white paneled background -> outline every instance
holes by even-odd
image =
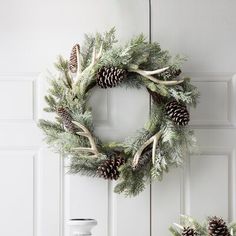
[[[196,131],[200,151],[188,158],[183,168],[174,169],[159,183],[154,183],[135,199],[127,198],[113,193],[113,183],[79,176],[64,176],[63,160],[49,151],[42,141],[42,135],[37,126],[38,118],[47,116],[41,111],[44,105],[43,98],[47,84],[45,77],[46,69],[51,69],[57,55],[61,54],[68,57],[71,46],[77,42],[81,42],[85,32],[104,31],[116,25],[119,39],[123,42],[135,34],[142,32],[148,36],[149,32],[149,0],[68,0],[20,0],[1,0],[0,5],[0,188],[0,235],[9,236],[70,236],[65,223],[69,218],[96,218],[99,224],[94,231],[95,236],[122,236],[135,235],[168,236],[168,225],[179,220],[179,214],[191,214],[200,220],[210,214],[220,215],[229,221],[236,220],[236,127],[236,45],[235,14],[236,4],[234,0],[221,1],[199,0],[152,0],[152,20],[151,31],[152,40],[159,41],[163,48],[169,49],[173,54],[178,53],[186,55],[189,59],[184,68],[184,73],[192,77],[201,92],[200,104],[192,114],[191,124]],[[105,91],[97,90],[91,99],[96,119],[96,131],[104,139],[120,139],[130,134],[143,125],[149,114],[149,97],[145,91],[115,89]]]

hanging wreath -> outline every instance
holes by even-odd
[[[70,159],[69,173],[101,177],[105,179],[118,180],[115,191],[119,193],[123,192],[127,195],[136,195],[145,188],[145,182],[149,179],[161,179],[164,172],[168,171],[171,166],[177,166],[181,164],[187,151],[191,150],[195,142],[193,131],[188,128],[189,114],[187,107],[196,105],[199,94],[197,88],[190,83],[190,78],[180,77],[183,58],[177,56],[173,59],[168,52],[161,49],[158,43],[148,43],[143,34],[135,37],[123,46],[117,45],[114,28],[104,34],[86,35],[84,43],[82,47],[78,44],[73,47],[69,61],[59,57],[56,67],[60,73],[50,79],[51,86],[45,99],[48,105],[44,111],[57,114],[54,121],[40,120],[39,125],[46,135],[46,142],[57,151]],[[93,119],[91,109],[87,104],[93,88],[97,86],[103,89],[119,86],[124,86],[128,88],[145,88],[152,98],[152,103],[150,119],[142,129],[138,130],[136,136],[127,138],[124,142],[119,143],[115,142],[103,143],[94,133]]]

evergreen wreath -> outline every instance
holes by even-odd
[[[47,143],[56,151],[70,159],[69,173],[98,177],[113,180],[119,179],[115,188],[115,192],[134,196],[144,190],[146,181],[156,179],[160,180],[165,172],[172,166],[179,166],[182,162],[186,152],[191,150],[195,143],[193,132],[187,125],[189,121],[189,113],[187,107],[196,106],[199,93],[196,87],[190,83],[190,79],[186,77],[180,78],[182,62],[185,60],[179,56],[171,57],[168,51],[162,50],[157,42],[149,43],[143,35],[136,36],[123,46],[117,45],[114,27],[104,34],[86,35],[82,48],[78,43],[73,47],[69,61],[60,57],[55,65],[59,73],[51,76],[50,81],[51,86],[45,99],[48,105],[44,110],[56,114],[54,121],[44,120],[39,120],[39,126],[45,133]],[[95,134],[91,109],[88,105],[88,100],[95,86],[106,89],[117,86],[124,86],[128,88],[145,88],[152,97],[151,115],[144,128],[140,129],[134,137],[130,137],[122,143],[113,142],[103,143]]]

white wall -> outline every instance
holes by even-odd
[[[167,228],[173,221],[177,221],[180,213],[192,214],[199,218],[212,214],[219,214],[230,220],[236,220],[236,179],[235,162],[236,132],[235,128],[236,120],[235,56],[236,48],[235,44],[236,34],[235,28],[236,18],[234,12],[236,2],[232,0],[223,1],[163,0],[152,0],[152,39],[160,42],[163,47],[169,49],[174,53],[186,54],[189,58],[184,69],[186,74],[191,75],[202,94],[200,106],[192,114],[192,124],[198,136],[200,153],[192,156],[188,159],[184,168],[171,171],[161,183],[154,183],[135,199],[126,199],[112,192],[113,185],[104,181],[75,176],[66,176],[65,181],[62,159],[47,150],[36,124],[39,117],[46,117],[42,111],[46,82],[44,75],[47,68],[51,68],[58,53],[68,56],[72,45],[76,42],[81,42],[85,32],[104,31],[113,26],[117,27],[118,35],[122,42],[135,34],[143,32],[148,36],[148,0],[86,0],[46,0],[1,0],[0,5],[0,160],[0,235],[9,236],[17,235],[24,236],[58,236],[69,230],[63,226],[64,219],[79,217],[93,217],[100,221],[94,232],[96,236],[125,236],[130,234],[138,236],[149,235],[162,236],[168,235]],[[92,102],[95,108],[97,131],[104,138],[121,138],[132,132],[143,124],[148,115],[149,100],[145,91],[126,91],[119,89],[103,92],[97,91]],[[125,112],[132,109],[130,117],[124,116]],[[12,221],[18,218],[13,228]]]

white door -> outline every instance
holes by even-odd
[[[192,113],[192,125],[196,131],[200,147],[199,153],[190,157],[183,168],[171,171],[161,183],[154,183],[136,198],[127,199],[112,192],[113,184],[105,181],[76,176],[64,176],[63,163],[61,158],[49,152],[36,125],[38,118],[46,116],[42,111],[44,94],[46,89],[46,80],[40,73],[50,67],[58,54],[68,55],[72,45],[76,42],[81,42],[85,32],[104,31],[113,26],[117,27],[119,39],[123,42],[135,34],[142,32],[148,36],[149,24],[148,0],[73,0],[69,1],[63,0],[1,0],[0,6],[0,152],[0,235],[9,236],[56,236],[69,235],[68,228],[63,225],[68,218],[88,217],[98,219],[98,224],[93,235],[102,236],[150,235],[161,236],[169,235],[168,228],[172,222],[177,221],[180,213],[191,214],[200,219],[209,214],[221,215],[229,220],[236,220],[236,162],[235,158],[236,136],[236,84],[234,76],[236,68],[236,32],[235,28],[236,18],[235,12],[236,2],[232,0],[225,1],[195,0],[152,0],[152,39],[160,42],[163,48],[170,49],[172,53],[186,54],[189,58],[184,69],[186,74],[191,75],[201,92],[201,102],[197,110]],[[110,90],[97,90],[91,100],[94,110],[97,133],[105,139],[121,139],[143,125],[148,116],[149,108],[149,98],[145,91],[116,89]],[[125,115],[128,110],[130,115]]]
[[[168,225],[177,220],[180,213],[194,216],[200,220],[209,215],[216,215],[224,217],[227,221],[236,220],[236,164],[235,160],[236,142],[236,84],[235,80],[236,66],[236,16],[235,12],[236,6],[236,1],[186,0],[152,0],[152,38],[159,41],[164,48],[168,48],[174,53],[180,53],[188,56],[188,61],[185,65],[184,70],[185,74],[190,75],[201,92],[200,104],[196,110],[192,112],[191,123],[196,132],[199,146],[199,153],[189,157],[184,168],[175,171],[166,177],[162,183],[155,183],[152,187],[152,235],[158,236],[167,235]]]

